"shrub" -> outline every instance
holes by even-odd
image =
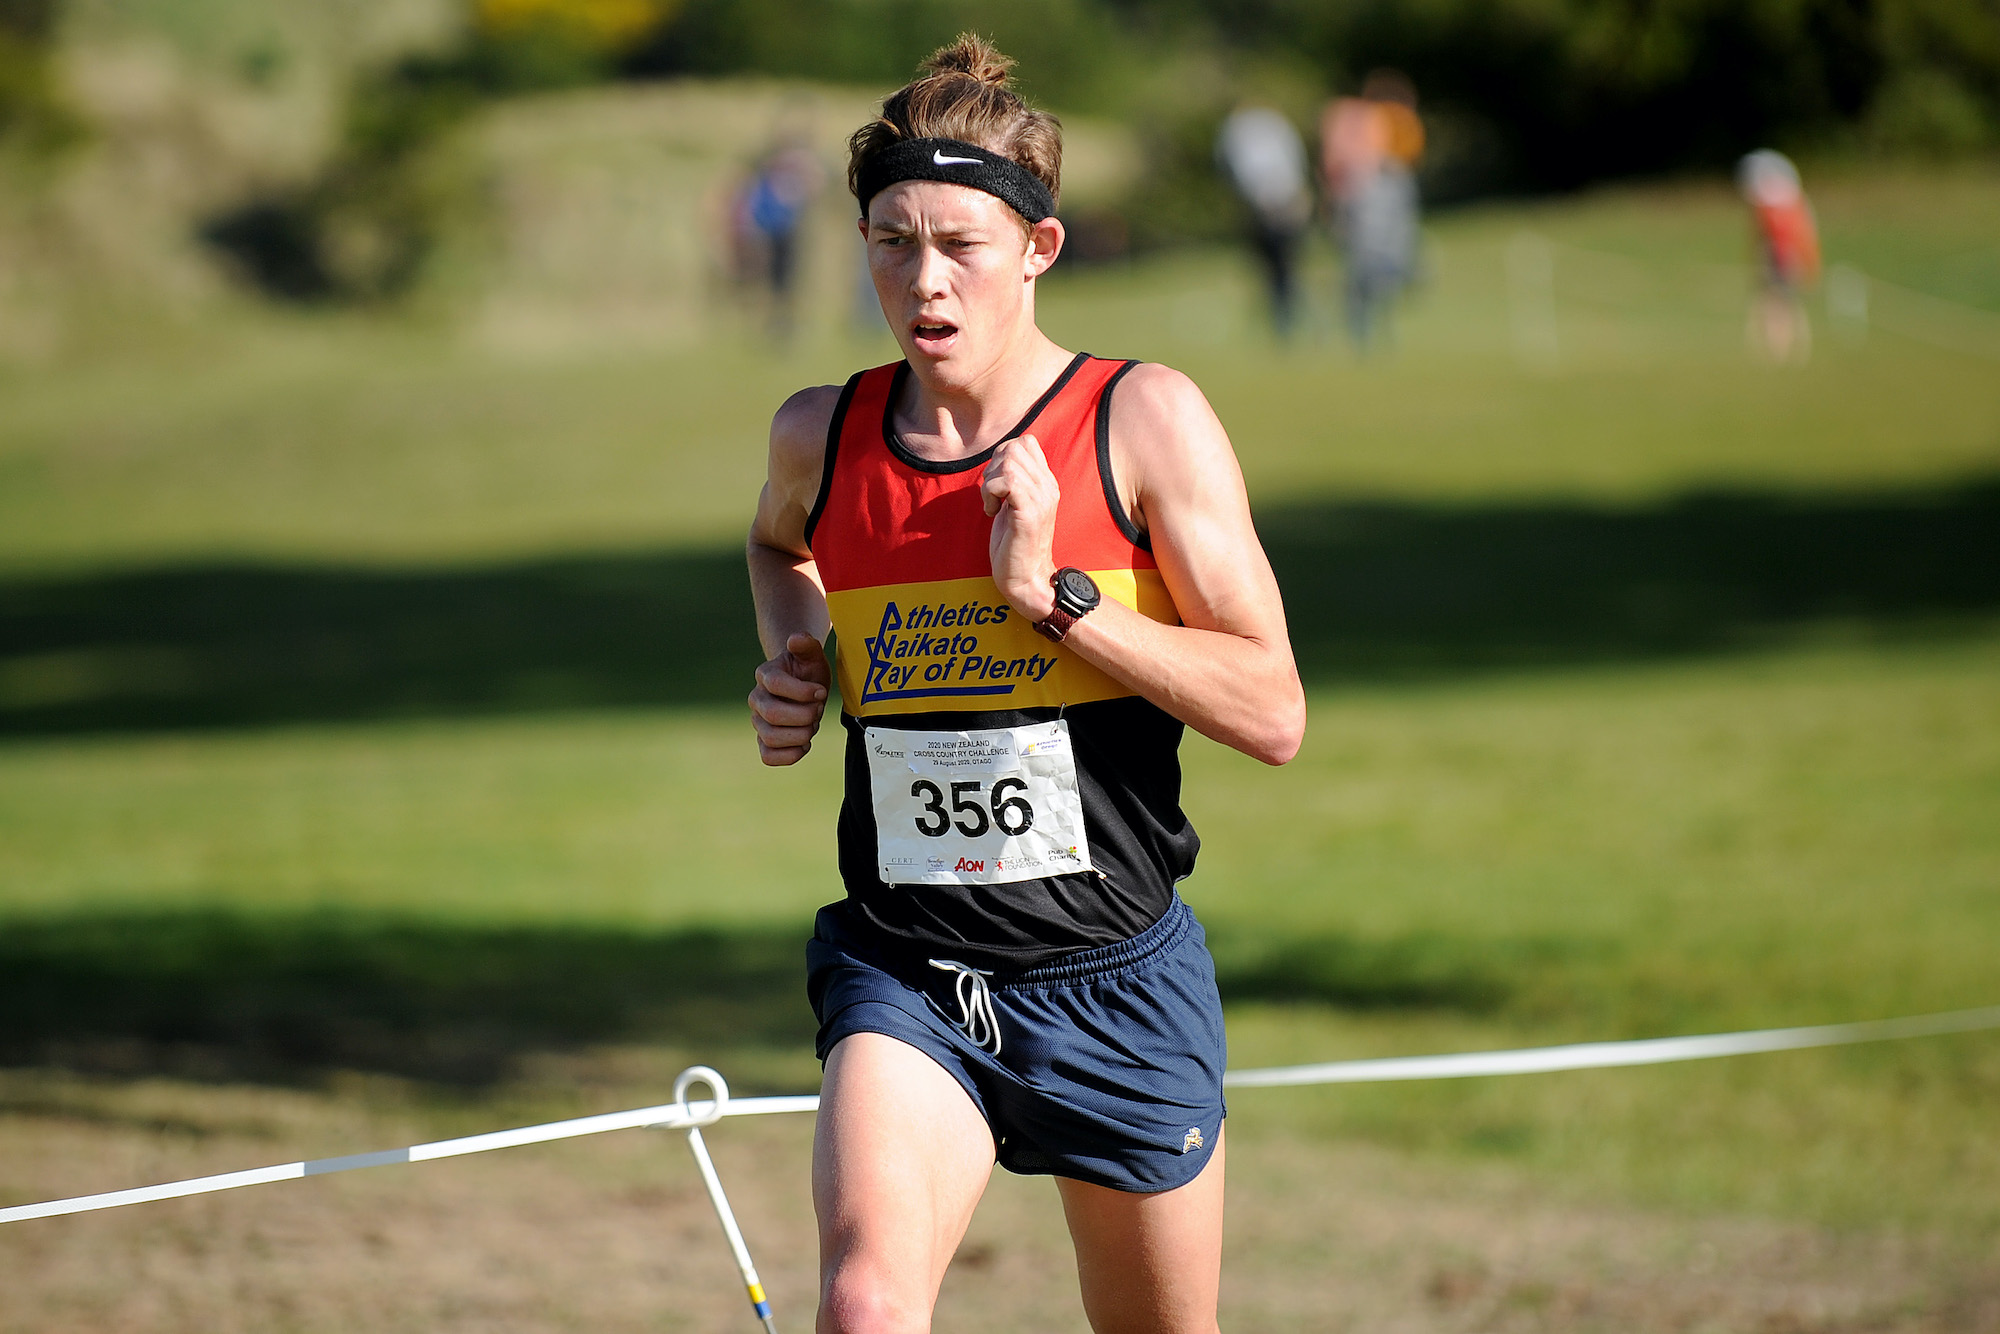
[[[62,99],[55,86],[49,59],[54,29],[54,0],[0,0],[0,145],[11,144],[44,153],[71,142],[81,135],[81,123]]]

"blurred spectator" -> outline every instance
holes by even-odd
[[[791,332],[797,273],[800,223],[823,184],[822,165],[801,138],[790,137],[783,139],[757,163],[738,193],[731,211],[730,227],[737,277],[760,284],[769,292],[773,331],[783,337]]]
[[[1237,108],[1223,123],[1216,146],[1218,163],[1249,210],[1253,244],[1264,269],[1270,294],[1273,326],[1280,337],[1288,336],[1294,324],[1297,306],[1297,261],[1300,242],[1312,212],[1304,149],[1297,131],[1281,113],[1272,108],[1246,104]]]
[[[1752,304],[1746,333],[1752,348],[1778,362],[1804,364],[1811,354],[1811,326],[1803,297],[1818,281],[1821,260],[1816,222],[1795,165],[1781,153],[1766,149],[1745,155],[1738,167],[1738,186],[1751,209],[1759,264],[1759,289]]]
[[[1417,114],[1415,88],[1405,76],[1387,69],[1369,75],[1361,96],[1335,99],[1323,111],[1321,121],[1321,169],[1335,241],[1345,258],[1345,307],[1350,336],[1363,351],[1384,331],[1388,307],[1416,275],[1420,207],[1414,170],[1424,150],[1424,130]]]

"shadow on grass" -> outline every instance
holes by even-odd
[[[404,571],[259,565],[211,566],[0,583],[0,733],[182,727],[740,701],[759,653],[741,552],[726,551],[570,559],[471,569]]]
[[[208,726],[589,707],[739,703],[759,658],[741,555],[733,550],[639,554],[418,572],[235,564],[0,582],[0,735]],[[1653,507],[1615,509],[1566,504],[1447,507],[1398,504],[1293,504],[1261,508],[1258,521],[1284,589],[1303,674],[1315,683],[1693,654],[1776,643],[1830,626],[1867,637],[1941,632],[2000,614],[2000,477],[1952,487],[1865,495],[1698,494]]]
[[[195,1077],[303,1081],[333,1069],[376,1070],[456,1084],[482,1084],[505,1076],[516,1056],[596,1042],[659,1039],[710,1049],[809,1046],[815,1026],[803,990],[803,941],[798,931],[776,928],[646,932],[559,926],[485,927],[344,913],[290,916],[200,912],[84,915],[8,921],[0,936],[0,1061],[125,1074],[159,1070]]]
[[[815,1025],[804,995],[803,928],[759,927],[658,931],[552,926],[487,927],[346,913],[291,915],[162,912],[14,918],[0,932],[0,1064],[49,1066],[102,1074],[170,1073],[186,1077],[308,1084],[335,1070],[368,1070],[472,1087],[505,1078],[521,1056],[606,1042],[656,1042],[708,1052],[809,1049]],[[1470,947],[1438,938],[1365,945],[1342,938],[1267,940],[1238,932],[1217,943],[1218,972],[1225,999],[1331,1004],[1347,1008],[1488,1009],[1504,995],[1503,979],[1470,964]]]
[[[1510,994],[1509,976],[1520,966],[1544,961],[1562,952],[1554,943],[1499,948],[1489,941],[1475,950],[1467,941],[1430,932],[1373,941],[1334,933],[1307,936],[1254,934],[1233,926],[1210,926],[1207,933],[1224,1001],[1257,1001],[1287,1004],[1311,1003],[1364,1011],[1423,1009],[1483,1013],[1498,1009]]]
[[[1301,671],[1312,682],[1667,657],[1768,646],[1828,631],[1863,638],[1949,633],[1985,624],[2000,610],[2000,477],[1984,477],[1954,487],[1873,494],[1706,493],[1647,508],[1610,509],[1567,504],[1445,508],[1375,505],[1274,507],[1258,511],[1259,528],[1282,584]]]

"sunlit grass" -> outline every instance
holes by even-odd
[[[1191,739],[1186,802],[1207,843],[1188,893],[1214,931],[1239,1065],[1846,1020],[1990,1003],[2000,934],[2000,646],[1989,636],[1875,647],[1831,630],[1825,648],[1316,693],[1307,750],[1278,772]],[[2000,378],[1989,361],[1877,332],[1848,343],[1826,328],[1809,369],[1756,365],[1742,350],[1742,217],[1712,183],[1466,212],[1435,224],[1428,283],[1404,312],[1394,354],[1359,364],[1331,334],[1325,257],[1311,270],[1324,334],[1286,349],[1267,340],[1243,258],[1209,253],[1071,275],[1044,294],[1047,325],[1072,347],[1167,360],[1196,374],[1234,434],[1258,505],[1355,494],[1423,501],[1534,497],[1624,503],[1719,487],[1877,492],[2000,470]],[[0,569],[171,564],[215,555],[410,566],[532,554],[735,544],[761,475],[763,422],[786,391],[891,355],[882,342],[759,343],[746,323],[682,349],[507,357],[434,324],[265,314],[188,328],[142,352],[0,375]],[[793,773],[760,770],[734,711],[648,711],[12,741],[0,747],[0,922],[143,921],[146,913],[327,921],[361,934],[403,920],[464,932],[589,930],[654,940],[700,925],[771,943],[839,893],[832,862],[836,745]],[[1503,1160],[1555,1192],[1990,1233],[2000,1221],[1996,1040],[1968,1037],[1654,1071],[1236,1096],[1241,1134],[1367,1139],[1449,1162]],[[1988,241],[2000,183],[1977,173],[1923,181],[1857,173],[1820,194],[1831,254],[1899,283],[1991,308]],[[1557,356],[1539,361],[1517,346],[1506,254],[1524,231],[1554,249]],[[651,1093],[674,1033],[641,1031],[654,1056],[594,1087]],[[811,1070],[803,1050],[723,1046],[768,1081]],[[547,1096],[577,1072],[538,1054],[520,1076]]]
[[[1988,1003],[2000,918],[2000,647],[1984,641],[1958,648],[1803,652],[1715,663],[1316,696],[1308,748],[1291,768],[1269,771],[1202,741],[1189,744],[1188,803],[1207,845],[1187,893],[1212,927],[1226,977],[1259,978],[1281,997],[1233,1009],[1237,1065],[1853,1019]],[[248,735],[36,743],[0,749],[0,873],[9,912],[40,918],[112,909],[341,910],[498,926],[543,923],[654,930],[695,924],[808,931],[811,909],[836,895],[828,851],[838,772],[831,752],[790,773],[761,771],[734,715],[634,714],[515,722],[286,730]],[[1744,1059],[1698,1070],[1285,1093],[1243,1091],[1234,1099],[1246,1133],[1286,1128],[1522,1160],[1572,1189],[1819,1216],[1994,1223],[2000,1156],[1985,1109],[2000,1080],[2000,1047],[1970,1036],[1845,1053]],[[1312,999],[1316,982],[1267,961],[1297,949],[1360,960],[1383,993],[1345,1009]],[[1437,1003],[1412,1002],[1396,988],[1441,986]]]
[[[1427,281],[1403,313],[1394,353],[1358,364],[1333,333],[1333,271],[1323,254],[1309,267],[1319,335],[1281,349],[1264,332],[1247,256],[1215,252],[1066,275],[1043,293],[1044,324],[1063,342],[1101,354],[1163,359],[1196,375],[1232,432],[1258,500],[1333,492],[1419,498],[1565,494],[1630,501],[1702,486],[1861,487],[1918,483],[2000,467],[2000,365],[1976,351],[1953,352],[1879,330],[1855,345],[1820,321],[1819,356],[1803,370],[1758,365],[1743,349],[1743,309],[1749,281],[1741,210],[1719,185],[1623,190],[1560,204],[1480,208],[1440,218],[1431,228]],[[755,322],[720,318],[710,333],[682,347],[505,354],[445,326],[266,314],[167,332],[148,353],[0,375],[0,567],[166,562],[215,553],[434,562],[553,550],[612,549],[733,540],[760,478],[768,416],[789,391],[894,355],[889,342],[820,334],[789,347],[771,343]],[[1977,227],[2000,211],[2000,178],[1972,173],[1930,185],[1902,176],[1833,181],[1824,201],[1830,253],[1954,300],[2000,307],[1979,275],[2000,261]],[[1524,358],[1516,344],[1507,248],[1525,231],[1555,247],[1555,359]],[[1938,206],[1916,210],[1910,198],[1935,187]]]

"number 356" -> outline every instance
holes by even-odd
[[[984,805],[980,800],[984,784],[978,780],[949,783],[950,810],[946,809],[946,793],[935,783],[920,778],[911,785],[910,796],[921,799],[927,817],[916,817],[915,828],[926,837],[942,837],[955,827],[965,837],[979,837],[995,827],[1008,836],[1020,836],[1034,825],[1035,809],[1024,796],[1007,794],[1027,792],[1027,784],[1021,779],[1008,777],[995,781]]]

